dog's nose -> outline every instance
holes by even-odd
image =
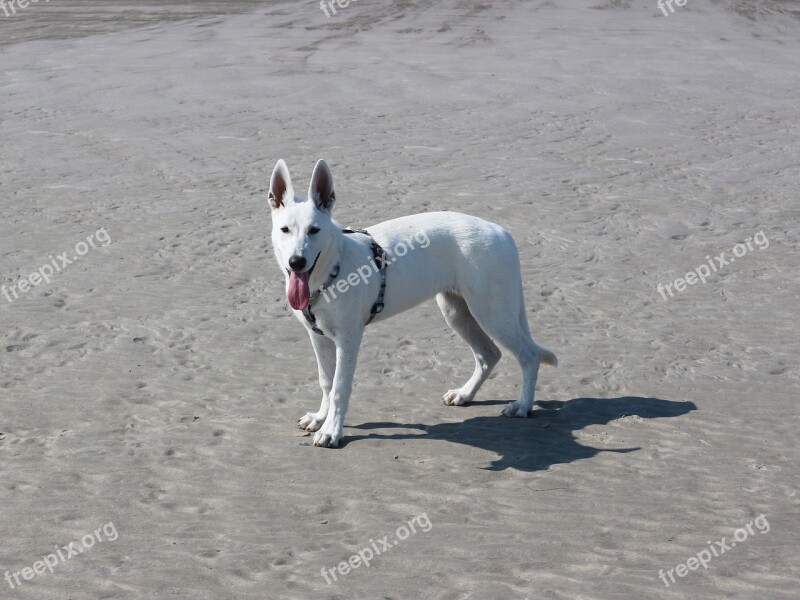
[[[302,271],[305,267],[307,262],[305,258],[299,255],[291,256],[288,262],[291,269],[295,271]]]

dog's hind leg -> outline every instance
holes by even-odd
[[[469,310],[486,333],[510,351],[517,359],[520,365],[523,377],[521,394],[519,400],[509,403],[503,411],[503,415],[510,417],[527,417],[533,407],[535,389],[540,363],[554,364],[555,356],[550,352],[538,346],[531,337],[525,313],[521,283],[510,297],[503,298],[497,297],[493,298],[491,294],[474,296],[468,299]]]
[[[531,335],[523,300],[521,299],[519,317],[519,341],[522,347],[521,352],[517,357],[523,372],[523,387],[519,401],[509,403],[504,409],[502,414],[507,417],[528,417],[533,408],[534,396],[540,362],[557,367],[557,357],[550,351],[536,344]]]
[[[307,413],[298,420],[299,427],[308,431],[317,431],[323,424],[327,417],[329,409],[329,401],[336,365],[336,348],[334,343],[331,339],[309,331],[312,344],[318,363],[319,381],[323,394],[321,405],[319,411],[315,413],[311,412]]]
[[[475,370],[469,380],[460,388],[448,391],[442,398],[443,403],[447,405],[464,405],[472,402],[477,392],[501,357],[501,352],[494,342],[483,330],[471,313],[464,299],[459,295],[453,292],[442,292],[435,297],[447,323],[470,345],[476,362]]]

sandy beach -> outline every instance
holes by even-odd
[[[259,599],[402,600],[794,599],[800,588],[800,504],[798,500],[798,226],[800,222],[800,5],[790,1],[688,0],[682,5],[654,0],[354,1],[327,15],[318,2],[136,2],[41,0],[0,19],[0,332],[0,536],[0,598],[40,600],[254,600]],[[320,403],[317,367],[307,333],[289,309],[270,241],[269,177],[278,158],[285,159],[302,194],[317,158],[327,159],[336,183],[335,217],[356,229],[404,215],[445,209],[483,217],[511,230],[519,248],[528,316],[535,340],[558,354],[559,368],[541,367],[532,419],[505,419],[499,411],[519,395],[520,369],[507,353],[470,407],[444,406],[440,396],[472,373],[473,357],[431,302],[366,329],[341,448],[317,449],[295,421]]]

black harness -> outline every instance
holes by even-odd
[[[375,265],[379,268],[380,280],[380,285],[378,297],[371,309],[369,317],[365,325],[369,325],[372,322],[376,315],[382,312],[384,308],[384,300],[386,284],[386,268],[387,264],[385,251],[383,249],[366,230],[360,230],[342,229],[343,233],[348,234],[361,234],[366,235],[369,239]],[[313,332],[324,337],[324,333],[316,324],[316,318],[311,309],[312,304],[316,301],[321,294],[331,286],[338,276],[340,271],[340,266],[337,264],[333,269],[324,285],[313,292],[305,309],[303,309],[302,314],[309,323]]]

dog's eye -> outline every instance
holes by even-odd
[[[313,227],[309,228],[308,233],[311,235],[317,234],[320,230],[320,228],[315,226],[311,226]]]
[[[281,227],[281,232],[285,233],[289,233],[289,231],[290,231],[288,226],[285,226]]]

